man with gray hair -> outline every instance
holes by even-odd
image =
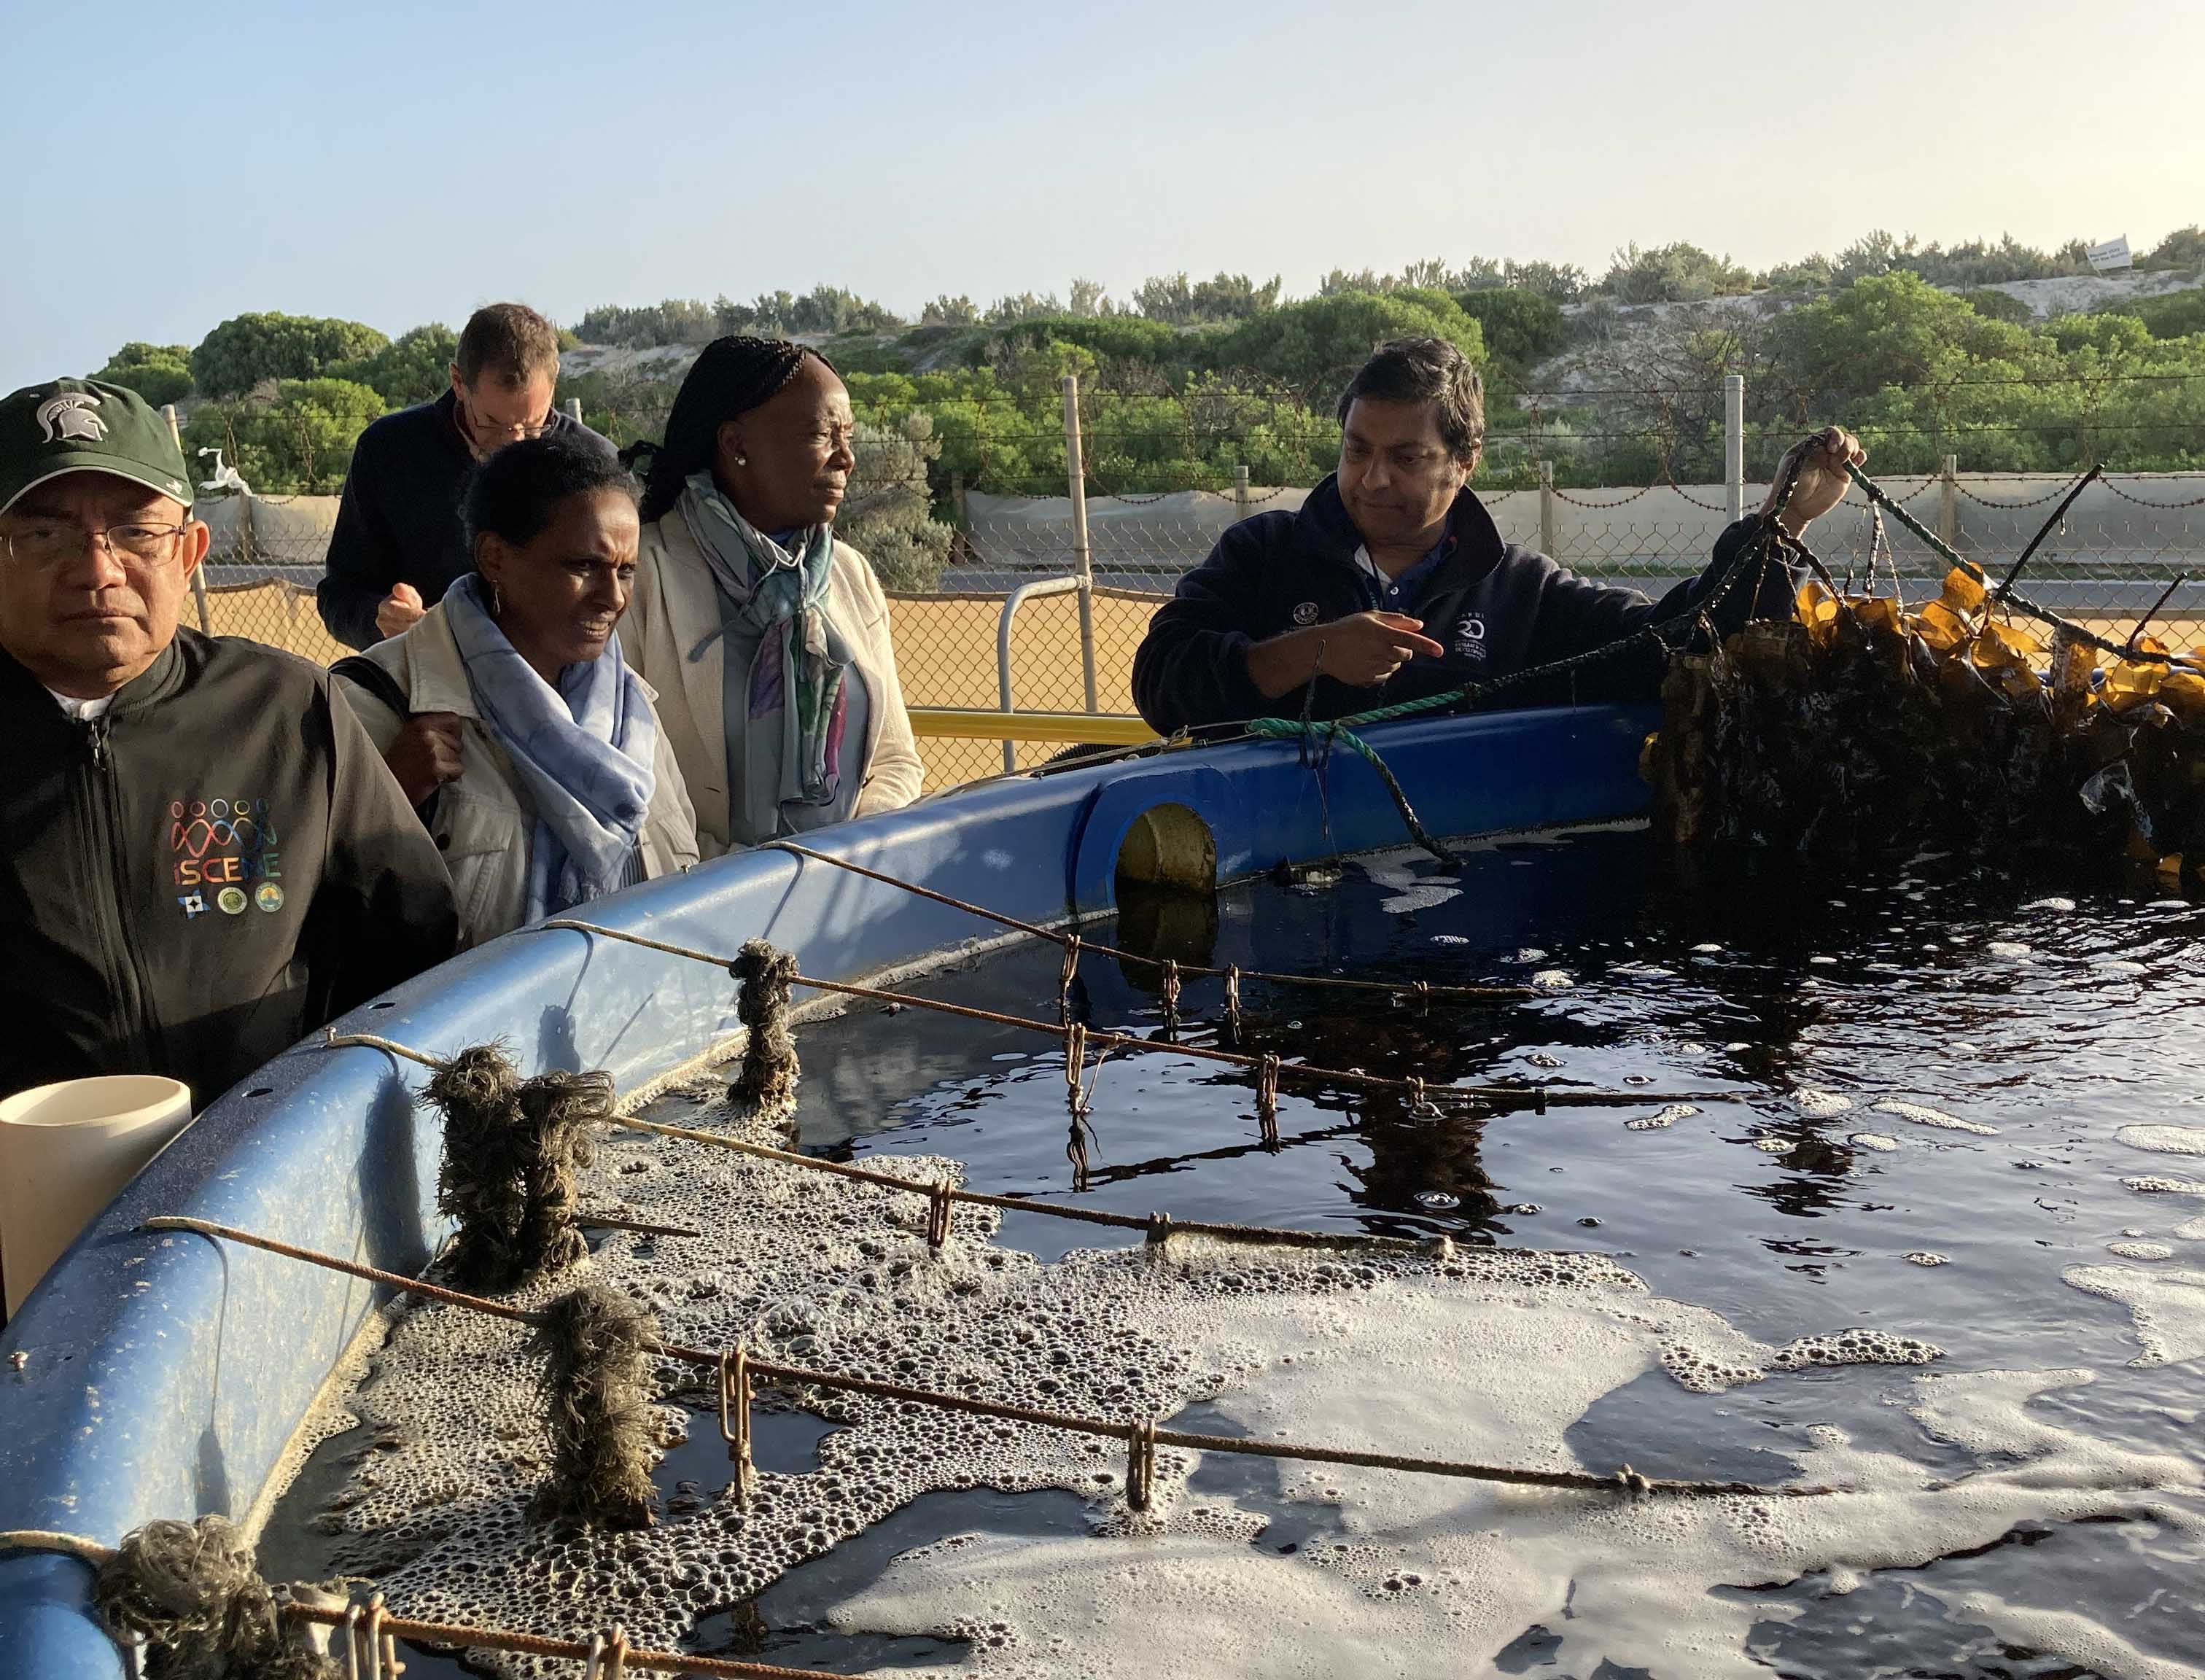
[[[1485,435],[1482,380],[1462,350],[1429,337],[1382,344],[1350,383],[1338,402],[1343,432],[1339,469],[1311,491],[1299,511],[1265,513],[1233,525],[1154,616],[1135,659],[1132,692],[1143,718],[1162,733],[1265,715],[1307,689],[1314,718],[1332,718],[1435,695],[1599,649],[1648,626],[1704,611],[1719,634],[1752,618],[1790,611],[1793,579],[1782,564],[1724,591],[1724,578],[1769,510],[1732,525],[1718,539],[1709,567],[1655,603],[1637,591],[1578,578],[1546,556],[1506,542],[1470,486]],[[1793,535],[1844,498],[1847,464],[1866,458],[1852,435],[1834,427],[1796,446],[1776,477],[1780,484],[1796,460],[1799,472],[1780,523]],[[1662,666],[1650,645],[1576,686],[1519,695],[1519,704],[1566,698],[1651,698]]]
[[[520,303],[497,303],[474,312],[459,336],[449,389],[431,402],[384,416],[365,429],[355,446],[317,597],[321,615],[332,637],[360,650],[406,630],[441,599],[449,584],[472,568],[458,516],[464,485],[476,462],[511,442],[571,428],[589,437],[597,436],[554,409],[554,393],[561,361],[556,329],[544,316]]]

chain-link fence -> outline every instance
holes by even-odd
[[[1279,407],[1275,392],[1255,419],[1220,400],[1208,419],[1145,432],[1126,420],[1091,430],[1032,425],[1013,442],[1001,415],[991,419],[993,449],[1022,448],[1018,472],[994,466],[972,478],[1016,490],[967,489],[965,470],[930,471],[936,520],[951,527],[943,561],[889,591],[894,640],[905,698],[919,729],[930,790],[1038,762],[1064,749],[1063,739],[1006,742],[944,712],[1130,714],[1132,661],[1153,611],[1231,524],[1257,513],[1295,511],[1336,448],[1337,426],[1319,407]],[[1503,536],[1589,575],[1655,593],[1698,572],[1734,509],[1756,508],[1767,486],[1744,479],[1744,462],[1769,460],[1790,435],[1768,422],[1749,436],[1735,389],[1729,397],[1728,483],[1678,482],[1677,429],[1547,437],[1495,430],[1479,484]],[[2030,560],[2026,587],[2036,599],[2103,632],[2125,635],[2176,579],[2205,573],[2205,473],[2117,472],[2086,488]],[[216,540],[194,609],[211,632],[253,637],[324,662],[344,652],[323,630],[313,597],[336,499],[247,496],[203,503]],[[1878,476],[1890,493],[1952,548],[1997,573],[2028,545],[2075,475],[1970,472],[1963,433],[1937,472]],[[1839,576],[1911,599],[1935,592],[1942,563],[1896,521],[1882,528],[1856,497],[1816,525],[1810,539]],[[2205,585],[2194,603],[2179,589],[2154,619],[2154,632],[2178,651],[2205,648]],[[1652,464],[1664,481],[1602,484],[1602,463]],[[1262,484],[1249,460],[1299,466],[1299,484]],[[936,442],[958,443],[958,415],[943,413]],[[1067,414],[1087,412],[1075,389]]]

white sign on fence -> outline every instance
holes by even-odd
[[[2094,270],[2102,273],[2111,270],[2127,269],[2132,267],[2132,257],[2127,239],[2125,235],[2113,240],[2088,247],[2086,255]]]

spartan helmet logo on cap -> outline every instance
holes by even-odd
[[[73,440],[96,442],[104,440],[109,427],[95,411],[102,400],[93,393],[62,393],[43,402],[35,412],[35,419],[42,430],[42,442]]]

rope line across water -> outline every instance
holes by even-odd
[[[1443,1100],[1501,1105],[1529,1105],[1542,1113],[1550,1106],[1580,1107],[1640,1106],[1650,1101],[1727,1101],[1729,1094],[1697,1092],[1635,1094],[1592,1090],[1557,1090],[1544,1085],[1431,1085],[1408,1079],[1287,1062],[1280,1064],[1279,1077],[1345,1088],[1416,1095],[1436,1102]],[[1064,1040],[1069,1030],[1062,1024],[897,991],[799,975],[792,977],[793,985],[880,1003],[948,1014]],[[1100,1048],[1190,1057],[1254,1072],[1262,1058],[1204,1046],[1155,1041],[1131,1034],[1088,1028],[1085,1041]],[[710,953],[577,919],[558,918],[536,924],[538,929],[570,930],[609,938],[727,970],[731,959]]]
[[[789,840],[776,840],[768,845],[799,857],[836,868],[1060,946],[1156,969],[1164,968],[1165,961],[1049,929]],[[1397,983],[1341,977],[1270,972],[1243,968],[1224,968],[1181,962],[1176,965],[1180,974],[1225,978],[1236,974],[1241,981],[1387,993],[1417,997],[1526,998],[1539,995],[1536,988],[1522,986],[1441,985],[1418,981]],[[544,926],[568,925],[547,921]]]
[[[1132,1447],[1145,1437],[1163,1446],[1548,1488],[1691,1497],[1813,1497],[1835,1491],[1820,1486],[1784,1486],[1647,1478],[1624,1465],[1617,1474],[1479,1464],[1450,1459],[1231,1437],[1163,1428],[1145,1419],[1114,1421],[953,1394],[889,1381],[780,1363],[746,1355],[749,1373],[767,1381],[869,1396],[1123,1442]],[[182,1232],[237,1243],[466,1309],[531,1326],[541,1326],[544,1315],[211,1221],[180,1216],[156,1216],[139,1227],[145,1233]],[[728,1353],[655,1340],[645,1347],[663,1357],[719,1374],[727,1370]]]
[[[383,1637],[434,1646],[497,1650],[521,1655],[585,1660],[607,1647],[607,1635],[581,1641],[405,1618],[382,1612],[377,1618],[377,1629]],[[842,1680],[829,1671],[629,1647],[623,1653],[626,1667],[676,1674],[726,1677],[730,1680]],[[96,1567],[114,1558],[118,1549],[82,1536],[48,1530],[0,1530],[0,1551],[43,1552],[73,1557]],[[311,1605],[294,1600],[280,1603],[277,1613],[288,1619],[344,1630],[363,1607]]]
[[[1175,1220],[1168,1213],[1140,1216],[1019,1196],[969,1190],[939,1181],[919,1180],[760,1144],[721,1133],[617,1113],[605,1116],[607,1123],[623,1129],[695,1143],[817,1172],[930,1198],[946,1195],[948,1201],[1143,1232],[1156,1242],[1170,1232],[1253,1244],[1327,1250],[1363,1249],[1403,1253],[1429,1253],[1444,1239],[1396,1238],[1363,1232],[1326,1232],[1216,1221]],[[377,1035],[332,1035],[324,1039],[324,1048],[371,1048],[437,1071],[448,1065],[444,1060]],[[652,1234],[696,1237],[702,1233],[684,1228],[605,1220],[585,1214],[579,1220]]]

